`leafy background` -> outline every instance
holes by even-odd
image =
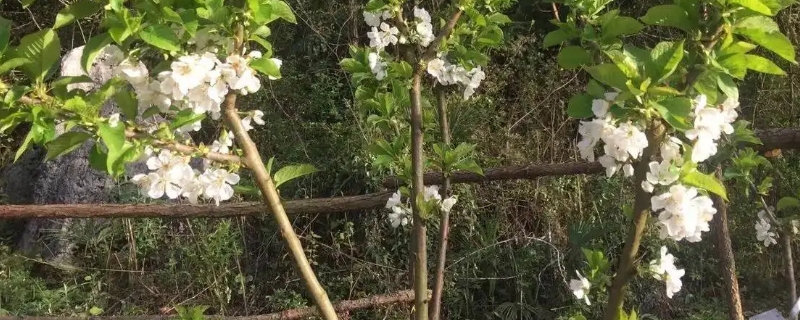
[[[104,224],[83,223],[69,234],[77,244],[74,262],[69,267],[49,264],[35,257],[22,257],[9,251],[19,233],[19,223],[0,220],[0,313],[32,315],[73,315],[102,310],[103,314],[155,314],[176,305],[209,307],[208,313],[231,315],[257,314],[310,305],[271,217],[220,219],[116,219]],[[454,210],[444,307],[448,319],[551,319],[579,311],[598,316],[605,297],[596,294],[591,307],[578,305],[565,284],[582,265],[580,246],[604,250],[611,257],[622,249],[624,234],[621,199],[630,199],[630,186],[619,178],[607,179],[600,176],[569,176],[455,186],[461,200]],[[353,106],[352,86],[337,62],[348,56],[348,44],[367,42],[360,1],[290,0],[299,24],[280,24],[273,27],[275,56],[284,59],[281,81],[265,81],[263,91],[244,100],[244,108],[262,110],[269,123],[254,136],[264,156],[275,156],[278,167],[292,163],[311,163],[322,171],[283,185],[281,195],[288,199],[355,195],[379,190],[380,172],[372,172],[364,149],[369,140]],[[550,2],[521,0],[507,13],[513,22],[505,28],[506,47],[492,52],[486,79],[475,98],[465,103],[453,94],[451,108],[452,141],[477,143],[478,163],[485,167],[515,164],[577,162],[577,123],[568,119],[565,109],[570,96],[584,88],[588,75],[560,69],[556,65],[557,47],[543,49],[543,36],[554,27],[548,21],[554,14]],[[293,222],[317,273],[333,300],[356,298],[409,288],[406,262],[410,235],[406,230],[390,228],[384,209],[329,215],[296,216]],[[664,297],[662,284],[648,277],[634,281],[627,305],[661,319],[724,319],[725,299],[709,234],[706,241],[672,250],[687,273],[683,290],[670,301]],[[786,307],[789,301],[779,247],[765,248],[755,240],[755,204],[751,197],[734,188],[731,199],[732,233],[745,309],[750,314],[774,307]],[[780,62],[788,77],[749,75],[741,87],[742,116],[759,128],[798,126],[795,90],[798,67]],[[26,11],[16,0],[0,1],[0,12],[14,22],[12,36],[26,35],[54,22],[54,13],[64,6],[58,1],[38,1]],[[58,30],[64,51],[84,44],[98,29],[96,18],[92,17]],[[786,152],[774,161],[788,179],[777,181],[784,195],[793,195],[798,180],[797,155]],[[353,319],[406,319],[408,306],[392,306],[385,309],[353,312]],[[776,19],[793,43],[800,43],[797,6],[784,10]],[[0,166],[9,163],[25,132],[21,129],[0,139]],[[637,18],[658,1],[620,0],[611,5]],[[120,181],[114,195],[119,203],[145,202],[130,185]],[[654,256],[662,243],[651,231],[644,244],[645,261]],[[631,39],[646,44],[665,33],[646,29]],[[430,0],[420,5],[434,8]],[[429,234],[438,233],[434,224]]]

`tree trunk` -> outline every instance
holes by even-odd
[[[717,210],[717,212],[712,221],[712,229],[715,234],[715,247],[717,255],[720,260],[720,272],[726,287],[726,294],[728,298],[729,310],[729,320],[743,320],[744,318],[739,290],[734,257],[728,225],[727,205],[721,197],[712,193],[712,199]],[[722,165],[719,165],[716,170],[717,177],[720,181],[724,181]]]

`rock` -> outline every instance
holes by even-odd
[[[785,320],[785,319],[781,313],[776,309],[772,309],[770,310],[762,313],[749,318],[749,320]]]

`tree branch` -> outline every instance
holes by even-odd
[[[733,252],[728,225],[727,203],[718,195],[712,193],[711,196],[717,211],[712,220],[712,230],[715,235],[715,244],[717,255],[720,260],[719,268],[726,287],[726,294],[728,298],[729,306],[729,320],[744,320],[743,312]],[[722,165],[717,165],[716,172],[717,177],[720,181],[724,181],[723,170]]]

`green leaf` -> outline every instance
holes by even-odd
[[[784,76],[786,74],[781,68],[771,61],[763,57],[756,55],[748,54],[744,54],[747,62],[747,68],[759,72],[764,73]]]
[[[747,60],[744,54],[733,54],[718,60],[719,65],[726,69],[728,74],[738,79],[742,80],[746,75],[748,65]]]
[[[607,38],[633,34],[639,33],[644,27],[640,22],[633,18],[625,16],[621,16],[610,20],[602,29],[602,35]]]
[[[667,79],[676,69],[684,57],[684,41],[683,40],[676,42],[662,42],[657,44],[650,52],[651,61],[651,72],[648,72],[651,78],[656,79],[657,83]]]
[[[775,15],[774,14],[771,9],[760,0],[728,0],[728,4],[735,4],[751,10],[765,15],[771,16]]]
[[[373,12],[384,9],[387,5],[384,1],[380,0],[369,0],[366,5],[365,7],[365,11],[372,12]]]
[[[95,143],[91,149],[89,153],[89,163],[91,167],[98,171],[107,172],[107,164],[106,166],[108,154],[101,150],[99,144]]]
[[[712,71],[706,71],[701,74],[697,79],[694,85],[694,88],[698,93],[706,95],[710,104],[714,104],[718,102],[719,98],[719,92],[717,89],[717,73]]]
[[[587,85],[587,92],[591,97],[599,99],[604,98],[605,98],[606,89],[599,83],[593,79],[590,79]]]
[[[563,42],[571,39],[576,37],[576,35],[563,29],[558,29],[548,33],[545,37],[543,41],[543,45],[545,48],[563,43]]]
[[[83,52],[81,58],[81,65],[84,71],[88,74],[95,59],[100,52],[108,45],[112,42],[111,36],[107,33],[103,33],[91,38],[84,47]]]
[[[671,126],[678,130],[683,131],[688,130],[693,128],[693,124],[688,119],[692,109],[692,103],[691,99],[684,97],[674,97],[655,103],[654,102],[654,107]]]
[[[280,67],[272,58],[265,58],[263,57],[261,58],[250,61],[249,66],[262,74],[276,78],[281,78]]]
[[[70,4],[59,12],[56,17],[53,29],[56,29],[71,23],[76,20],[87,17],[99,11],[102,7],[99,3],[89,0],[80,0]]]
[[[71,132],[68,132],[61,135],[47,144],[47,153],[45,157],[46,160],[51,160],[61,155],[66,154],[80,147],[83,142],[92,137],[92,135],[86,132],[80,131],[75,131]]]
[[[293,165],[284,167],[278,170],[274,175],[273,179],[276,188],[284,183],[297,178],[307,175],[320,171],[312,165],[308,164],[301,164],[299,165]]]
[[[99,126],[98,133],[105,144],[108,150],[106,161],[106,168],[107,172],[113,175],[115,162],[123,155],[126,150],[125,148],[125,126],[119,125],[112,127],[105,123],[100,123]]]
[[[680,29],[687,32],[695,28],[696,24],[690,20],[686,11],[681,7],[677,5],[659,5],[650,8],[644,16],[640,17],[640,20],[650,25],[655,25],[673,27]]]
[[[584,68],[595,79],[601,83],[614,87],[621,90],[626,88],[626,82],[628,78],[626,76],[616,65],[606,63]]]
[[[94,81],[89,77],[85,75],[78,76],[70,76],[60,77],[56,80],[51,83],[51,87],[55,88],[58,87],[63,87],[67,86],[71,84],[82,83],[93,83]]]
[[[15,154],[14,161],[15,162],[17,161],[26,150],[30,148],[31,144],[31,143],[34,139],[36,134],[34,129],[32,128],[26,136],[22,144],[19,148]]]
[[[466,160],[457,162],[453,165],[454,169],[474,173],[483,176],[484,174],[482,168],[478,165],[474,159],[468,159]]]
[[[21,0],[21,2],[23,9],[26,9],[33,4],[36,0]]]
[[[593,116],[592,105],[593,97],[587,94],[582,93],[574,96],[570,99],[568,104],[567,113],[571,118],[580,119],[588,118]]]
[[[13,58],[8,60],[1,64],[0,65],[0,75],[1,75],[5,73],[18,67],[31,63],[31,61],[26,58]]]
[[[791,197],[782,197],[778,202],[776,207],[778,211],[782,211],[788,208],[793,208],[800,207],[800,202],[797,198]]]
[[[272,9],[272,15],[276,16],[285,20],[291,23],[296,24],[296,18],[291,8],[286,2],[278,0],[274,0],[270,2]]]
[[[706,190],[710,192],[718,195],[727,201],[728,200],[726,191],[725,187],[722,182],[712,175],[706,174],[701,172],[694,169],[685,174],[681,176],[681,182],[688,186],[692,186]]]
[[[89,314],[93,316],[97,316],[103,313],[103,309],[96,306],[93,306],[89,311],[88,310]]]
[[[142,114],[142,119],[145,119],[153,116],[159,113],[160,113],[160,109],[156,106],[152,106],[144,111]]]
[[[31,62],[22,66],[29,78],[37,81],[41,81],[52,67],[59,60],[61,47],[60,40],[57,34],[51,29],[44,29],[37,32],[29,34],[22,38],[19,45],[16,49],[16,56],[28,59]]]
[[[738,88],[735,83],[732,77],[726,74],[720,74],[717,81],[719,88],[727,97],[738,101],[739,97]]]
[[[557,58],[558,64],[562,67],[566,69],[572,69],[577,68],[583,65],[592,64],[592,59],[589,53],[583,48],[579,46],[567,46],[562,49]]]
[[[138,114],[138,103],[135,96],[133,91],[129,90],[123,90],[116,93],[113,99],[120,108],[127,119],[135,119]]]
[[[796,64],[795,59],[795,52],[794,47],[789,39],[785,35],[781,33],[777,24],[773,19],[765,16],[752,16],[741,20],[734,28],[734,33],[742,35],[748,38],[753,42],[777,54],[789,62]]]
[[[497,25],[504,25],[512,22],[512,21],[509,17],[504,14],[497,12],[488,16],[487,19],[488,21],[492,22]]]
[[[156,25],[150,25],[139,32],[139,36],[141,39],[149,44],[161,49],[169,51],[181,51],[180,41],[171,28],[165,25],[158,24]]]
[[[632,79],[636,79],[640,78],[638,66],[640,63],[634,60],[636,57],[630,54],[626,54],[621,51],[617,50],[610,50],[604,52],[617,67],[624,73],[627,78]]]
[[[169,125],[170,130],[176,130],[185,126],[193,124],[198,121],[202,121],[206,117],[206,113],[202,113],[198,114],[191,109],[185,109],[177,113],[175,117]]]

